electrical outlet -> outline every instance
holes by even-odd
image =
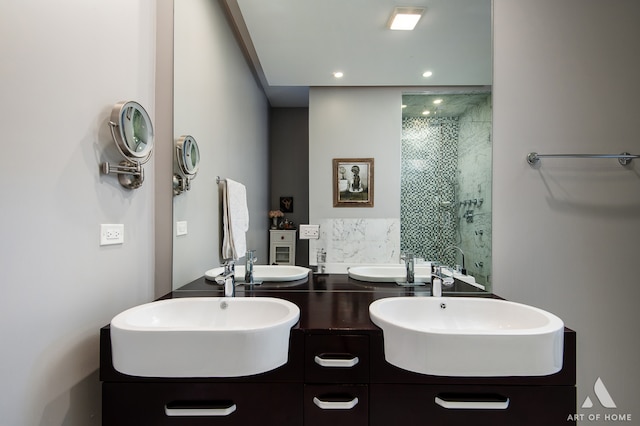
[[[299,229],[300,233],[300,239],[319,239],[319,225],[300,225]]]
[[[178,236],[187,235],[188,231],[187,225],[187,221],[177,221],[176,224],[176,236]]]
[[[101,224],[100,241],[101,246],[107,245],[124,244],[124,224]]]

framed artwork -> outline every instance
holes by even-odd
[[[374,158],[338,158],[333,160],[333,207],[373,207],[374,193]]]
[[[293,197],[280,197],[280,210],[284,213],[292,213],[293,211]]]

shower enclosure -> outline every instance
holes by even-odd
[[[469,94],[409,94],[403,96],[401,172],[401,250],[413,252],[416,256],[448,265],[462,265],[462,251],[468,275],[473,275],[477,282],[490,288],[491,274],[491,93],[473,93]]]

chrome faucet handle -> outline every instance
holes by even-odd
[[[224,264],[224,275],[227,275],[231,273],[235,272],[235,261],[233,260],[226,260]]]
[[[224,297],[231,297],[235,296],[235,262],[232,260],[227,260],[224,264],[224,272],[220,275],[215,278],[216,283],[224,285]]]

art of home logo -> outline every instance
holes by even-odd
[[[604,413],[591,412],[587,413],[569,414],[567,421],[587,421],[592,422],[596,421],[613,422],[632,422],[632,415],[629,413],[621,413],[608,411],[617,408],[616,404],[607,389],[600,377],[598,377],[594,385],[594,394],[601,407],[608,410]],[[590,396],[587,396],[582,404],[581,408],[590,410],[594,408],[595,405]]]

